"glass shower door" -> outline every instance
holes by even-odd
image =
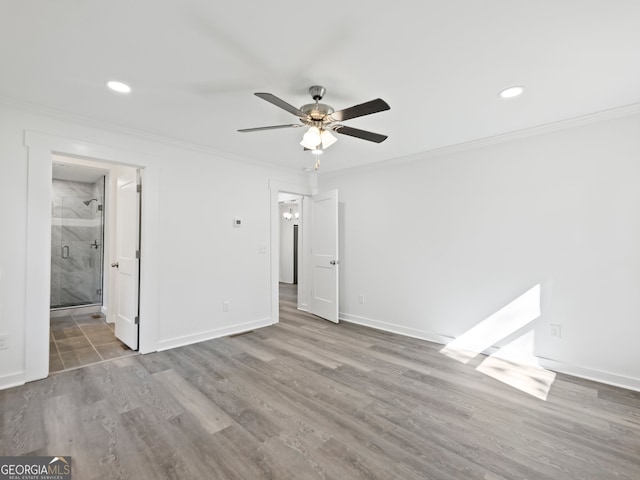
[[[98,304],[102,304],[103,234],[103,219],[102,198],[79,196],[63,196],[60,200],[57,213],[54,205],[54,222],[52,230],[52,275],[51,308],[59,308]]]

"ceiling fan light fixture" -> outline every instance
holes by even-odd
[[[318,128],[312,125],[304,135],[302,140],[300,143],[303,147],[314,150],[321,142],[320,132]]]
[[[322,148],[318,148],[321,146],[319,144],[318,146],[310,150],[313,155],[322,155],[323,153],[323,152]]]
[[[334,144],[337,140],[337,139],[330,131],[326,130],[323,129],[320,135],[320,138],[322,142],[322,146],[324,150],[325,149]]]

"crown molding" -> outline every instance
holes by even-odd
[[[640,113],[640,102],[629,105],[618,107],[545,124],[470,141],[438,148],[391,159],[383,160],[373,163],[318,174],[319,180],[327,179],[363,173],[398,165],[442,157],[484,147],[541,135],[585,125],[633,115]]]
[[[424,151],[400,157],[383,160],[369,164],[334,170],[325,173],[317,172],[318,180],[327,179],[363,173],[393,166],[441,157],[487,146],[499,144],[519,139],[541,135],[584,125],[632,115],[640,113],[640,102],[628,105],[614,108],[514,131]],[[113,133],[126,135],[137,139],[187,150],[266,169],[300,175],[299,168],[288,167],[224,151],[217,150],[213,148],[115,124],[98,120],[93,118],[69,113],[58,109],[10,97],[0,96],[0,105],[29,113],[41,115],[60,120],[72,122],[84,126],[100,129]]]
[[[289,173],[300,174],[299,169],[280,165],[276,165],[268,162],[224,151],[217,150],[213,148],[160,135],[155,134],[141,130],[134,129],[84,116],[69,113],[50,107],[4,96],[0,96],[0,105],[27,113],[40,115],[59,120],[67,121],[89,127],[103,130],[113,133],[125,135],[136,139],[165,145],[207,155],[218,157],[222,159],[235,161],[246,164],[270,170],[274,170]]]

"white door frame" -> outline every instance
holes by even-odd
[[[311,187],[297,184],[269,180],[270,193],[271,219],[271,236],[270,240],[271,260],[271,321],[274,324],[279,322],[279,279],[280,257],[280,215],[278,197],[278,193],[287,193],[306,196],[309,196],[313,194]],[[304,224],[304,213],[301,217]],[[305,230],[303,225],[303,236]]]
[[[141,249],[142,253],[140,287],[140,353],[156,352],[158,340],[157,336],[159,312],[159,279],[160,254],[157,243],[159,236],[159,200],[160,160],[149,155],[38,132],[25,131],[24,143],[28,150],[27,234],[25,329],[25,382],[46,378],[49,370],[49,332],[51,253],[51,230],[52,160],[53,154],[69,155],[109,163],[128,165],[140,169],[145,189],[142,199]]]

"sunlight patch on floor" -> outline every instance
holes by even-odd
[[[477,355],[528,324],[540,316],[540,285],[538,284],[445,346],[440,352],[463,363],[467,363]]]
[[[534,348],[535,334],[532,330],[514,340],[488,357],[478,366],[476,370],[510,386],[542,400],[546,400],[556,375],[555,373],[540,366],[537,357],[533,354]]]
[[[541,315],[540,300],[541,288],[538,284],[442,348],[440,353],[465,364],[513,334],[529,325]],[[555,379],[556,374],[540,366],[537,358],[534,354],[535,348],[535,333],[531,326],[528,331],[511,341],[483,360],[476,370],[510,386],[542,400],[546,400],[551,386]]]

